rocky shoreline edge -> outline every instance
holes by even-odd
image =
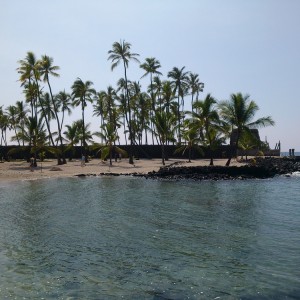
[[[271,178],[277,175],[290,175],[294,172],[300,171],[300,162],[291,159],[279,158],[259,158],[254,160],[253,160],[248,164],[241,166],[234,166],[230,167],[222,166],[203,166],[199,167],[175,166],[171,166],[160,168],[158,172],[150,172],[144,177],[157,179],[160,178],[177,180],[181,179],[202,180],[223,180],[246,179],[262,179]]]
[[[294,172],[300,172],[300,162],[294,159],[288,158],[275,158],[272,157],[268,158],[256,158],[251,160],[248,164],[240,166],[180,166],[180,163],[175,163],[168,166],[161,167],[158,171],[153,171],[146,174],[139,173],[123,174],[113,173],[87,174],[79,174],[74,176],[80,177],[93,176],[128,176],[143,177],[147,179],[154,179],[177,180],[188,179],[197,181],[204,180],[233,180],[237,179],[241,180],[246,179],[262,179],[271,178],[277,175],[284,175],[289,176]]]

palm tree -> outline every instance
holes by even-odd
[[[17,122],[20,127],[21,133],[23,133],[26,119],[27,119],[27,114],[29,111],[29,110],[26,105],[27,104],[22,101],[18,101],[16,102],[17,114]],[[22,140],[22,144],[24,147],[24,140]]]
[[[62,154],[64,153],[63,146],[63,142],[62,138],[60,120],[58,114],[58,106],[55,100],[53,95],[52,90],[49,79],[49,75],[50,75],[54,77],[59,77],[59,74],[55,72],[60,69],[59,66],[54,66],[53,63],[53,58],[50,57],[46,55],[43,55],[39,63],[39,68],[40,76],[43,77],[43,81],[47,83],[51,97],[52,105],[55,117],[57,124],[58,134],[58,138],[60,142],[60,149]],[[66,162],[64,155],[63,154],[63,159],[62,163],[59,156],[58,158],[58,164],[65,164]]]
[[[6,147],[7,143],[7,141],[6,137],[7,129],[8,129],[10,125],[9,122],[9,118],[7,114],[3,112],[2,105],[0,108],[0,121],[1,139],[1,147],[2,145],[2,141]]]
[[[118,124],[119,112],[117,106],[115,102],[118,98],[116,92],[110,85],[105,92],[104,90],[96,94],[95,101],[96,99],[96,103],[97,104],[93,105],[94,109],[94,114],[92,115],[100,116],[101,120],[100,125],[100,129],[102,128],[105,122],[108,122],[115,125],[115,129],[121,125]]]
[[[19,81],[21,82],[21,86],[23,86],[26,99],[26,101],[30,103],[31,111],[31,118],[36,118],[37,120],[37,109],[36,105],[37,101],[37,88],[35,84],[34,83],[34,74],[33,74],[36,64],[36,58],[34,54],[34,53],[29,51],[26,56],[24,60],[20,60],[17,62],[21,65],[17,68],[17,70],[20,75]],[[30,142],[31,143],[31,138],[30,140],[29,138]],[[28,145],[31,147],[31,144]]]
[[[261,143],[257,138],[257,137],[247,131],[245,132],[243,132],[239,140],[239,149],[243,149],[243,153],[246,157],[246,162],[248,159],[248,151],[254,148],[258,148],[257,147],[261,148]],[[242,158],[243,160],[243,155]]]
[[[205,130],[205,136],[203,141],[202,142],[203,145],[209,148],[210,152],[210,166],[214,165],[213,156],[214,151],[220,147],[225,141],[226,140],[226,136],[224,134],[225,129],[222,127],[214,126],[210,126],[206,132]]]
[[[85,156],[87,161],[86,150],[86,145],[85,120],[85,116],[84,111],[85,113],[85,108],[87,105],[87,101],[92,103],[93,100],[92,97],[96,92],[93,88],[90,87],[94,84],[90,81],[86,81],[85,83],[79,78],[77,78],[71,87],[72,89],[73,105],[76,106],[81,106],[82,114],[82,143],[81,154]]]
[[[37,111],[37,85],[34,83],[28,84],[30,83],[25,83],[23,86],[24,89],[23,92],[25,95],[25,101],[26,105],[28,102],[30,105],[31,118],[32,117],[37,117],[38,112]]]
[[[41,99],[41,92],[39,84],[40,79],[41,75],[40,71],[41,69],[41,61],[38,61],[35,56],[34,53],[29,51],[26,56],[25,60],[19,60],[20,67],[17,69],[20,76],[21,85],[26,87],[30,90],[34,82],[35,87],[34,89],[35,91],[33,95],[31,92],[30,101],[31,105],[35,112],[36,123],[38,118],[36,111],[36,99],[34,99],[34,95],[36,95],[43,113],[48,131],[50,139],[54,147],[54,142],[52,136],[47,115],[44,111],[44,108]]]
[[[157,101],[159,104],[160,110],[162,105],[161,99],[161,95],[163,86],[163,82],[161,80],[159,76],[153,76],[152,89],[150,85],[150,90],[148,88],[148,92],[150,91],[150,93],[151,93],[153,89],[154,96],[153,94],[154,99],[157,99]]]
[[[174,88],[174,93],[175,95],[177,90],[178,108],[177,114],[178,122],[178,139],[179,145],[181,142],[181,132],[180,128],[181,124],[181,120],[180,105],[182,106],[182,110],[183,112],[184,104],[184,94],[186,90],[187,86],[188,74],[190,73],[184,71],[185,67],[183,67],[180,69],[176,67],[175,67],[168,73],[168,77],[172,79],[172,83]],[[180,97],[181,99],[181,104],[180,101]]]
[[[67,130],[63,132],[67,140],[68,145],[67,146],[66,151],[70,150],[72,152],[69,158],[70,162],[74,156],[75,152],[74,146],[79,143],[80,139],[79,138],[79,123],[80,122],[76,121],[71,124],[73,125],[66,125]]]
[[[53,106],[52,102],[50,98],[50,95],[47,91],[46,93],[41,93],[41,100],[39,105],[36,106],[41,109],[38,110],[38,112],[43,118],[47,118],[49,123],[49,128],[50,126],[50,121],[54,119],[55,119],[55,115]],[[43,109],[41,107],[42,105]]]
[[[185,125],[182,132],[182,136],[186,142],[186,144],[185,145],[181,145],[176,149],[175,153],[181,153],[184,155],[187,150],[188,152],[188,157],[190,163],[191,161],[192,151],[193,149],[200,153],[202,155],[203,155],[203,151],[199,144],[201,140],[200,136],[199,135],[199,130],[190,123],[189,120],[185,120]]]
[[[158,136],[160,145],[161,145],[162,157],[162,164],[165,165],[166,156],[165,153],[165,145],[168,140],[174,140],[174,135],[173,135],[175,128],[173,125],[174,123],[174,118],[172,114],[162,111],[163,112],[157,111],[156,112],[152,120],[152,121],[154,125],[154,134]]]
[[[139,101],[141,93],[141,86],[139,82],[133,81],[128,85],[129,91],[130,100],[130,104],[132,115],[132,131],[134,138],[135,143],[136,143],[136,139],[140,140],[139,133],[140,133],[140,129],[139,110]]]
[[[144,63],[140,65],[140,68],[144,69],[146,71],[144,75],[140,78],[142,78],[150,74],[150,87],[148,91],[148,93],[150,89],[151,101],[151,108],[149,112],[150,121],[153,117],[155,112],[156,106],[155,108],[156,102],[156,98],[160,99],[159,98],[159,91],[161,87],[161,81],[158,75],[162,75],[163,74],[157,70],[162,67],[161,66],[159,60],[158,60],[153,57],[149,58],[146,58]],[[154,140],[153,131],[152,133],[152,141],[154,145]],[[154,95],[154,88],[156,89],[156,93]],[[153,124],[150,124],[151,128],[153,128]],[[154,73],[156,76],[153,77]]]
[[[101,104],[104,106],[102,107],[103,111],[103,115],[104,119],[110,123],[115,124],[116,127],[116,119],[115,121],[116,113],[116,107],[115,100],[117,99],[117,95],[115,90],[111,87],[113,86],[109,86],[107,89],[107,91],[100,91],[99,95],[100,104]]]
[[[37,62],[36,58],[33,52],[29,51],[26,56],[24,60],[19,60],[18,62],[20,65],[21,66],[17,68],[18,73],[20,74],[20,78],[21,86],[22,86],[26,83],[28,83],[30,85],[34,79],[36,70]]]
[[[23,140],[30,145],[30,153],[32,153],[34,158],[33,166],[37,167],[37,155],[39,151],[43,151],[46,150],[52,153],[56,152],[54,148],[48,146],[47,140],[48,138],[46,132],[44,128],[44,123],[42,118],[39,118],[38,120],[34,117],[28,117],[25,121],[25,127],[23,131],[19,133],[19,137]],[[21,147],[17,148],[12,148],[8,153],[8,154],[12,154],[23,150],[24,148],[25,147]]]
[[[101,154],[101,159],[104,160],[109,156],[110,162],[110,166],[112,166],[112,158],[113,152],[119,153],[123,155],[124,156],[126,156],[126,152],[120,148],[115,145],[115,143],[118,138],[117,129],[116,131],[115,125],[114,123],[109,122],[105,123],[101,126],[101,132],[96,132],[93,134],[105,141],[105,145],[94,144],[93,149],[95,149],[100,148]]]
[[[32,120],[31,126],[34,125],[33,132],[33,141],[32,143],[33,147],[31,150],[32,153],[34,153],[34,166],[38,166],[36,160],[38,155],[42,161],[43,160],[45,155],[45,152],[49,152],[53,154],[58,155],[58,151],[56,148],[49,146],[48,139],[49,141],[46,131],[47,131],[44,127],[44,123],[42,118],[39,118],[37,124],[35,119]]]
[[[128,124],[128,120],[126,111],[127,111],[126,107],[127,109],[126,101],[127,103],[126,97],[124,93],[120,93],[122,94],[119,94],[117,99],[119,103],[118,108],[120,118],[122,118],[121,124],[123,125],[123,130],[125,141],[126,146],[127,144],[127,135],[126,124]]]
[[[231,153],[226,165],[229,166],[233,155],[237,155],[237,152],[240,138],[244,131],[249,132],[253,128],[265,127],[271,125],[272,127],[275,123],[270,116],[260,118],[254,121],[253,120],[255,114],[259,109],[258,105],[252,100],[250,100],[250,95],[243,95],[240,93],[235,94],[231,94],[230,100],[226,101],[222,101],[219,106],[222,118],[227,124],[231,126],[232,130],[236,129],[237,134],[235,144],[234,142],[233,149],[234,153]]]
[[[157,103],[158,101],[160,112],[162,109],[162,94],[161,96],[162,90],[162,84],[163,84],[159,76],[154,76],[152,80],[152,86],[148,87],[148,88],[147,92],[150,93],[151,97],[151,106],[149,112],[149,116],[150,122],[149,127],[150,125],[150,130],[152,134],[152,142],[153,146],[155,144],[154,133],[154,125],[152,124],[152,120],[154,116],[155,110],[155,103],[157,99]],[[157,136],[156,139],[157,143],[158,143]],[[154,110],[153,108],[154,106]]]
[[[83,126],[83,122],[82,120],[78,120],[77,122],[78,128],[77,132],[79,140],[81,143],[81,147],[82,145],[83,137],[83,133],[85,137],[86,152],[88,153],[88,148],[89,150],[88,143],[93,143],[93,139],[92,134],[89,128],[90,127],[90,123],[86,123],[84,127]],[[86,157],[86,162],[88,162],[88,157]]]
[[[193,113],[194,97],[196,94],[196,102],[198,99],[199,92],[203,92],[204,85],[203,83],[199,81],[199,76],[198,74],[190,73],[189,72],[189,76],[187,80],[188,85],[191,91],[192,99],[191,98],[192,111]]]
[[[166,110],[166,112],[170,112],[170,109],[173,104],[173,100],[175,99],[175,95],[173,89],[172,90],[172,85],[170,81],[164,81],[162,84],[162,90],[161,94],[162,100],[162,109]]]
[[[140,68],[144,69],[146,71],[144,75],[140,78],[142,78],[150,74],[150,85],[152,104],[152,110],[155,111],[155,100],[153,90],[153,74],[162,75],[162,73],[157,70],[161,67],[161,66],[159,61],[153,57],[149,58],[146,58],[144,63],[140,65]]]
[[[60,124],[60,130],[62,131],[63,126],[64,122],[65,114],[67,111],[68,115],[70,115],[72,111],[71,108],[72,104],[72,100],[71,95],[67,93],[64,91],[60,91],[55,97],[55,101],[57,105],[58,111],[59,109],[62,113],[62,116]]]
[[[222,130],[218,112],[216,108],[217,101],[208,93],[206,97],[203,101],[199,101],[194,102],[193,108],[194,108],[196,112],[192,112],[194,123],[200,132],[200,134],[203,143],[209,147],[210,152],[211,156],[210,165],[213,165],[213,150],[215,149],[216,141],[216,137],[220,137],[215,132],[221,132]]]
[[[16,106],[11,105],[6,108],[7,112],[8,120],[11,127],[14,130],[19,147],[20,145],[20,141],[17,134],[18,115],[18,110]]]
[[[113,49],[108,51],[109,56],[108,59],[112,61],[111,70],[114,70],[121,62],[123,63],[124,71],[125,85],[126,95],[128,114],[128,125],[131,144],[130,148],[129,159],[129,163],[133,165],[133,154],[134,138],[132,130],[131,117],[131,113],[129,93],[128,86],[127,71],[128,65],[130,60],[137,61],[135,62],[140,63],[137,57],[139,54],[130,52],[131,44],[124,41],[118,42],[113,43],[112,48]]]
[[[120,78],[117,83],[117,88],[116,92],[119,93],[117,99],[119,102],[119,111],[120,117],[124,118],[123,119],[122,125],[123,123],[123,131],[125,139],[125,143],[127,146],[127,134],[128,130],[126,130],[126,124],[129,124],[128,115],[127,101],[126,92],[126,84],[125,80],[124,78]],[[128,81],[127,83],[129,86],[130,82],[130,81]]]
[[[137,114],[138,126],[138,133],[139,143],[141,146],[143,137],[143,130],[145,134],[145,142],[146,146],[148,143],[148,139],[147,134],[149,123],[149,112],[151,109],[151,99],[148,94],[144,92],[140,92],[137,99],[137,110],[138,116]]]
[[[100,118],[100,128],[104,123],[105,115],[105,111],[104,113],[105,107],[104,101],[101,90],[100,92],[97,92],[95,96],[93,108],[93,116],[96,116]],[[103,143],[103,140],[100,141]]]

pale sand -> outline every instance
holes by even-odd
[[[31,169],[28,162],[24,161],[5,162],[0,164],[0,182],[14,181],[19,180],[32,180],[48,178],[65,177],[70,177],[81,174],[87,174],[85,175],[93,174],[98,175],[101,173],[111,173],[126,174],[137,173],[146,174],[152,171],[157,171],[162,165],[161,159],[143,159],[134,161],[134,165],[130,165],[127,159],[123,159],[119,162],[113,161],[113,165],[110,167],[108,161],[103,162],[99,159],[93,159],[82,167],[80,160],[75,160],[64,165],[57,165],[57,160],[47,160],[42,163],[38,161],[38,167]],[[190,164],[187,160],[181,159],[171,159],[166,162],[166,166],[172,164],[176,163],[176,162],[182,166],[209,166],[209,159],[205,159],[193,160]],[[220,165],[225,166],[227,159],[214,159],[214,165]],[[232,159],[231,166],[239,166],[243,164],[236,161]],[[54,167],[61,169],[62,170],[57,171],[50,170]]]

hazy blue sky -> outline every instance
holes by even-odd
[[[97,91],[105,89],[110,85],[115,86],[118,79],[124,75],[121,67],[111,71],[107,53],[115,41],[124,40],[132,44],[132,52],[139,53],[141,62],[147,57],[156,57],[160,62],[165,80],[168,72],[175,66],[197,73],[205,84],[205,88],[201,98],[210,93],[219,100],[229,99],[230,94],[238,92],[249,95],[261,107],[257,117],[271,115],[276,122],[276,126],[260,130],[261,140],[266,137],[272,148],[280,139],[283,151],[293,147],[300,152],[300,104],[299,94],[300,82],[300,0],[294,0],[170,0],[87,0],[83,1],[69,0],[53,0],[49,1],[33,0],[0,0],[1,7],[0,14],[0,76],[1,88],[0,105],[8,106],[19,100],[24,100],[16,71],[18,60],[25,58],[27,51],[33,51],[37,57],[46,54],[54,58],[54,64],[60,66],[60,79],[51,79],[54,93],[64,89],[68,92],[75,79],[79,76],[83,81],[92,80]],[[140,79],[144,72],[132,62],[129,66],[129,79],[139,81],[145,86],[149,83],[149,78]],[[89,120],[93,123],[93,131],[98,129],[97,119],[91,117],[92,109],[87,110]],[[80,109],[77,108],[67,122],[80,118]]]

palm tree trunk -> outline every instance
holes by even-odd
[[[154,113],[155,111],[155,104],[153,90],[152,74],[151,72],[150,75],[150,83],[151,95],[151,99],[152,109]]]
[[[40,98],[40,92],[38,82],[36,77],[36,73],[35,75],[35,79],[37,87],[37,91],[39,103],[41,107],[43,115],[45,119],[46,125],[48,130],[49,136],[53,147],[54,146],[55,146],[52,135],[50,128],[48,119],[46,114],[45,111],[44,107]],[[37,118],[37,114],[36,112],[36,116]]]
[[[62,112],[62,119],[60,129],[60,131],[62,131],[64,120],[64,109]]]
[[[148,145],[148,139],[147,134],[147,130],[145,127],[144,131],[145,129],[145,144]]]
[[[61,128],[59,119],[56,105],[54,101],[51,87],[47,76],[47,81],[51,97],[52,104],[54,109],[55,116],[57,123],[58,133],[60,142],[60,146],[61,154],[63,158],[63,162],[61,162],[60,155],[58,155],[58,164],[66,164],[66,161],[64,153],[62,137],[61,132]]]
[[[178,91],[178,106],[177,113],[178,117],[177,115],[178,119],[178,141],[180,145],[181,143],[181,133],[180,124],[181,126],[180,121],[180,95]]]
[[[131,111],[129,98],[129,94],[127,81],[127,77],[125,61],[123,59],[125,77],[125,82],[126,92],[128,111],[128,118],[129,136],[130,140],[129,155],[129,164],[133,164],[133,150],[134,144],[133,140],[134,140],[132,129],[131,118]]]
[[[87,160],[87,157],[85,151],[85,126],[84,109],[84,98],[82,101],[82,128],[83,126],[82,130],[82,134],[81,149],[81,155],[84,155],[85,156],[85,160]]]
[[[236,147],[234,147],[230,149],[230,152],[229,157],[226,163],[226,166],[230,166],[231,161],[234,156],[237,151]]]
[[[23,139],[24,135],[24,122],[20,123],[22,124],[22,146],[26,145],[25,144],[24,137]]]
[[[231,149],[229,158],[228,159],[226,163],[226,166],[229,166],[231,161],[232,157],[237,157],[238,149],[238,145],[241,132],[241,129],[239,128],[237,128],[237,131],[236,142],[233,148]]]
[[[231,154],[226,163],[226,166],[229,166],[231,162],[232,156]]]
[[[192,92],[192,97],[191,101],[192,107],[192,114],[194,111],[194,107],[193,109],[194,104],[194,100],[193,102],[194,96],[194,92]]]
[[[109,146],[109,156],[110,162],[110,166],[112,166],[112,148],[113,147]]]
[[[124,116],[124,124],[123,122],[124,131],[125,143],[127,146],[127,136],[125,132],[126,131],[125,128],[126,130],[125,125],[125,119],[126,119]],[[125,113],[126,115],[126,112]]]
[[[162,156],[162,164],[165,165],[165,149],[163,141],[161,144]]]
[[[191,162],[191,147],[189,147],[189,153],[188,151],[189,155],[189,162]]]
[[[18,144],[19,147],[20,145],[20,141],[18,135],[17,136],[16,126],[12,126],[14,127],[14,130]]]

